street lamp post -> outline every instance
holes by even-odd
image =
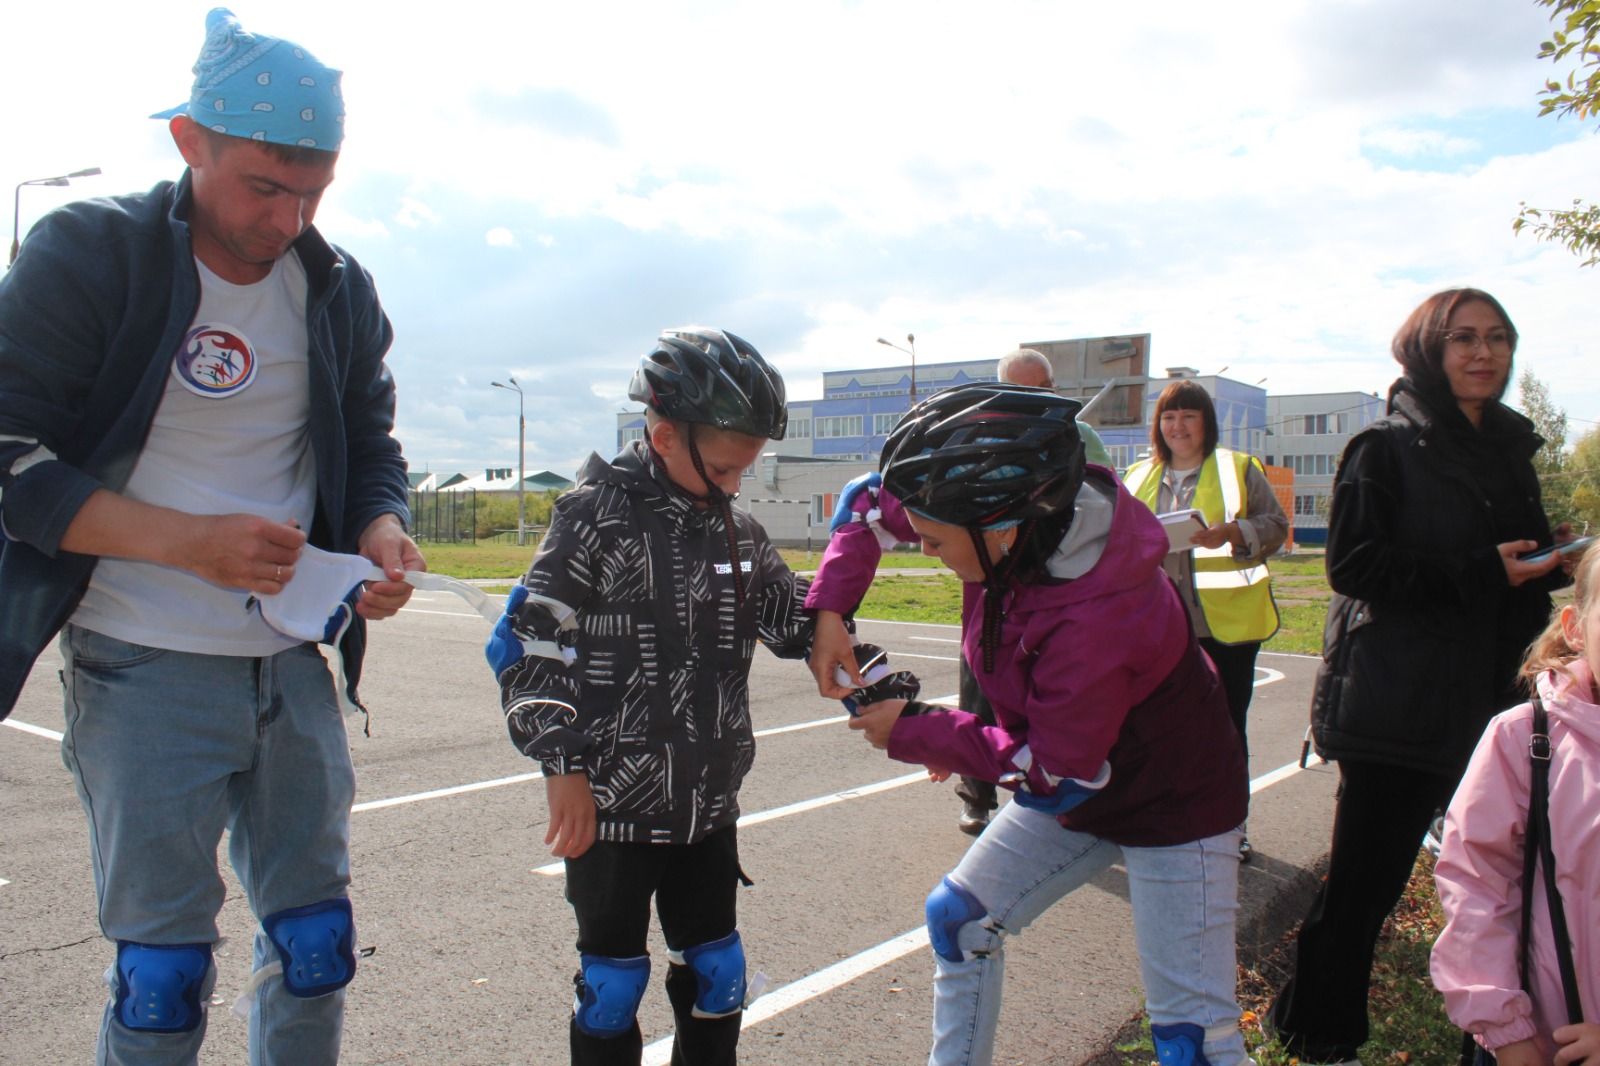
[[[17,185],[14,192],[13,236],[8,263],[8,267],[15,262],[20,250],[20,189],[25,186],[68,186],[72,178],[95,176],[101,174],[101,168],[93,167],[62,175],[46,178],[25,180]]]
[[[908,333],[906,338],[909,348],[903,347],[882,337],[877,338],[877,342],[908,354],[911,359],[911,377],[909,394],[911,406],[916,405],[916,370],[914,342],[914,334]]]
[[[491,386],[516,392],[519,400],[519,451],[517,497],[518,503],[518,521],[517,542],[519,547],[525,544],[525,428],[523,391],[514,376],[508,376],[509,385],[493,380]]]

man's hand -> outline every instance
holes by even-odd
[[[386,513],[373,520],[362,534],[358,544],[359,553],[383,569],[391,580],[367,582],[355,609],[365,619],[374,621],[392,616],[408,601],[414,589],[402,579],[407,571],[427,570],[424,558],[395,515]]]
[[[1558,1028],[1553,1034],[1554,1039],[1560,1047],[1555,1056],[1555,1066],[1575,1066],[1585,1063],[1589,1066],[1600,1066],[1600,1024],[1586,1022]]]
[[[862,731],[868,740],[875,748],[886,749],[894,725],[908,701],[901,699],[890,699],[861,707],[857,716],[850,719],[847,724],[850,729]]]
[[[858,671],[853,642],[839,613],[820,609],[815,616],[815,628],[811,652],[808,664],[817,682],[819,692],[824,698],[843,699],[852,695],[855,687],[863,687],[866,683]],[[835,671],[841,668],[850,676],[854,687],[839,684]]]
[[[295,525],[247,514],[197,515],[130,499],[105,489],[98,489],[86,499],[61,539],[60,549],[80,554],[144,561],[188,571],[218,586],[265,595],[278,594],[290,579],[307,535]]]
[[[586,774],[580,772],[546,777],[545,781],[550,820],[544,843],[551,846],[551,854],[558,858],[577,858],[587,851],[594,841],[596,833],[597,812]]]
[[[293,577],[295,565],[307,536],[298,526],[247,514],[228,514],[211,516],[188,516],[182,550],[169,561],[215,585],[266,595],[278,594]]]

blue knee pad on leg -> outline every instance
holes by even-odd
[[[114,1016],[128,1030],[169,1033],[190,1032],[199,1026],[203,1017],[201,997],[206,977],[212,962],[212,946],[208,944],[171,945],[149,945],[119,940],[116,958]]]
[[[574,1021],[582,1032],[597,1038],[615,1038],[630,1031],[649,978],[650,964],[649,957],[615,958],[580,953],[580,969],[574,1006]]]
[[[1152,1039],[1160,1066],[1210,1066],[1203,1052],[1205,1033],[1204,1027],[1194,1023],[1176,1023],[1172,1024],[1151,1024]]]
[[[953,963],[963,962],[967,957],[958,943],[960,930],[965,926],[976,921],[988,926],[986,908],[972,893],[945,877],[928,895],[925,905],[926,922],[931,945],[936,955]]]
[[[263,930],[278,952],[282,965],[282,979],[287,991],[298,998],[308,998],[329,994],[350,983],[354,976],[356,965],[354,946],[355,937],[351,904],[345,897],[276,912],[262,919]]]
[[[718,1018],[736,1013],[742,1009],[746,995],[746,961],[740,936],[736,930],[722,938],[686,949],[681,954],[681,962],[690,967],[696,979],[698,990],[692,1013],[695,1017]]]

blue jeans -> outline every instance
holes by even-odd
[[[1004,971],[1003,937],[1018,933],[1054,903],[1121,859],[1127,870],[1147,1011],[1152,1024],[1195,1023],[1205,1030],[1204,1054],[1212,1066],[1233,1066],[1246,1061],[1236,998],[1235,932],[1239,832],[1233,831],[1179,846],[1155,848],[1122,847],[1100,838],[1064,829],[1053,816],[1007,803],[948,878],[975,896],[986,909],[992,929],[977,921],[962,927],[958,942],[969,958],[956,964],[936,955],[932,1066],[991,1063],[999,1015]]]
[[[230,831],[229,856],[256,917],[345,896],[349,885],[349,815],[355,784],[346,733],[328,667],[315,645],[306,644],[263,658],[202,655],[144,647],[69,625],[61,636],[65,686],[64,762],[73,775],[86,814],[101,928],[108,939],[154,945],[214,943],[225,889],[216,854],[224,828]],[[293,998],[275,976],[257,991],[248,1024],[251,1064],[323,1064],[338,1060],[345,990],[314,998]],[[109,999],[97,1046],[97,1064],[195,1063],[206,1027],[180,1034],[130,1030],[114,1017]],[[253,945],[256,969],[278,955],[259,928]],[[209,997],[213,969],[201,1001]]]

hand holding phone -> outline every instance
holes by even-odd
[[[1595,541],[1600,539],[1600,535],[1588,535],[1560,544],[1547,545],[1518,555],[1518,560],[1526,562],[1541,562],[1553,553],[1565,556],[1570,556],[1583,551]]]

